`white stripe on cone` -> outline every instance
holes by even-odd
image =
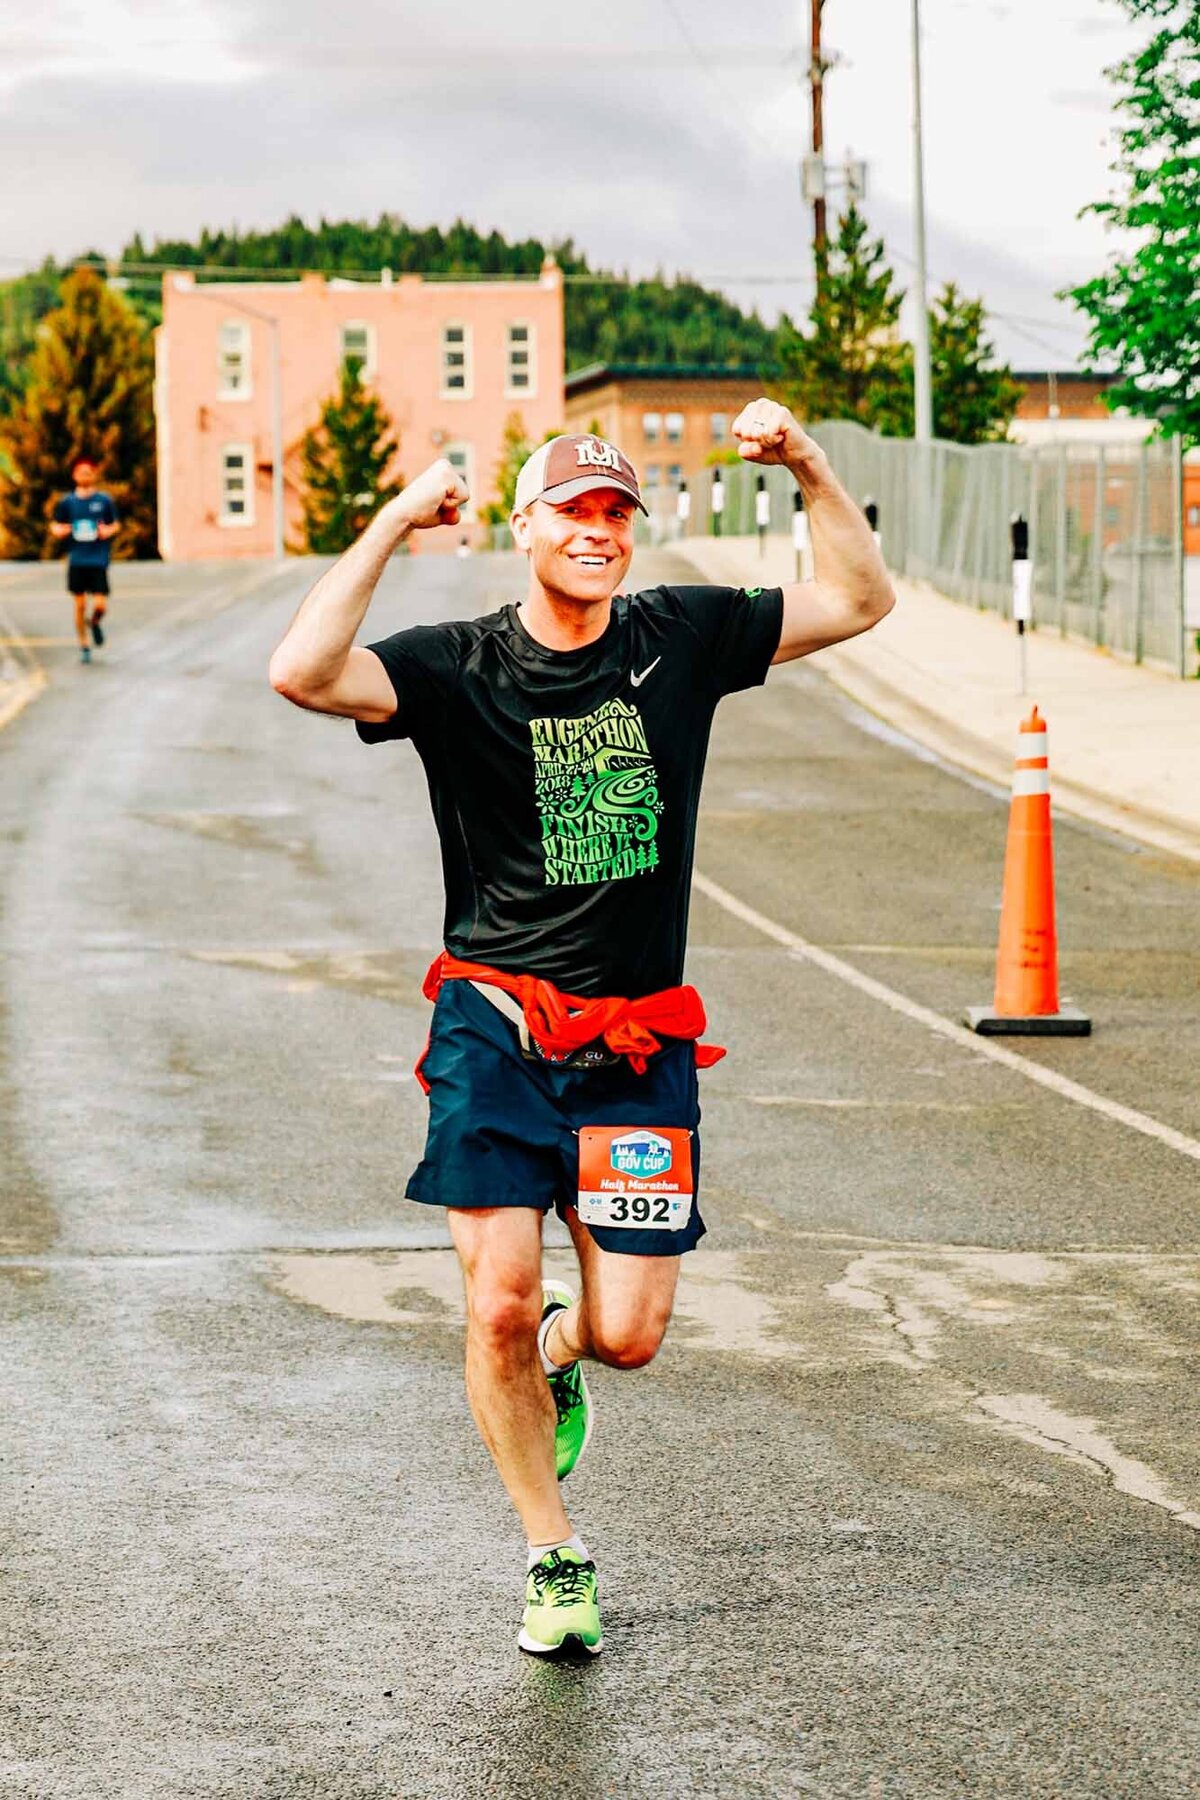
[[[1049,774],[1047,768],[1017,768],[1014,772],[1012,788],[1012,796],[1048,795],[1050,791]]]

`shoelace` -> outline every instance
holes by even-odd
[[[531,1573],[538,1600],[544,1603],[547,1598],[546,1588],[552,1589],[549,1599],[550,1604],[556,1606],[568,1606],[590,1597],[590,1585],[595,1576],[595,1565],[591,1562],[575,1563],[561,1558],[557,1552],[552,1552],[549,1559],[535,1566]]]
[[[572,1364],[550,1378],[549,1384],[556,1407],[558,1424],[563,1423],[578,1403],[577,1385],[575,1379],[577,1364]]]

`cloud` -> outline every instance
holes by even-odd
[[[1048,97],[1053,104],[1096,115],[1109,119],[1114,117],[1114,99],[1112,93],[1104,90],[1068,90],[1054,90]]]
[[[272,226],[294,211],[309,219],[398,213],[419,226],[462,218],[510,236],[572,237],[595,263],[644,274],[660,268],[724,280],[732,297],[773,317],[781,307],[800,317],[811,296],[810,216],[801,204],[797,171],[808,119],[791,46],[798,41],[795,0],[757,0],[753,7],[730,8],[721,0],[686,0],[690,44],[667,10],[636,0],[607,0],[603,19],[555,0],[460,0],[449,12],[400,0],[361,0],[344,19],[321,0],[161,0],[90,0],[85,11],[44,0],[36,32],[22,36],[0,125],[0,165],[6,172],[5,254],[31,262],[92,247],[114,253],[134,234],[187,237],[206,225]],[[1006,195],[979,198],[987,123],[945,114],[940,127],[954,154],[930,159],[932,270],[1005,312],[1054,316],[1053,286],[1089,270],[1066,266],[1063,209],[1032,184],[1007,227],[986,216]],[[860,22],[851,63],[831,86],[827,126],[840,134],[854,104],[873,159],[868,217],[899,253],[912,247],[907,188],[907,100],[896,93],[903,35],[883,43]],[[946,78],[935,79],[943,37],[932,34],[927,92],[931,147]],[[88,19],[87,55],[59,56],[76,16]],[[182,35],[170,55],[170,81],[154,72],[176,25]],[[1009,0],[1014,20],[1038,0]],[[1032,115],[1021,124],[1027,138],[1044,128]]]

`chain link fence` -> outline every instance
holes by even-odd
[[[881,437],[851,422],[830,422],[811,428],[843,484],[858,501],[875,500],[884,558],[894,573],[927,580],[941,593],[971,605],[1008,615],[1012,599],[1010,520],[1019,512],[1029,522],[1034,626],[1101,645],[1136,662],[1150,661],[1186,675],[1188,655],[1184,622],[1181,448],[1177,440],[1121,445],[1076,442],[1033,447],[1005,443],[972,447]],[[713,531],[712,487],[718,472],[725,494],[719,529],[728,536],[755,532],[758,471],[747,464],[707,470],[692,486],[690,518],[678,521],[675,494],[658,496],[650,524],[654,541]],[[791,535],[795,485],[787,470],[764,471],[770,507],[769,533]]]

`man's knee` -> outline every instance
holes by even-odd
[[[663,1340],[670,1315],[659,1318],[622,1318],[601,1316],[590,1318],[590,1334],[593,1353],[598,1360],[612,1367],[629,1370],[645,1367],[653,1360]]]
[[[468,1321],[470,1331],[481,1347],[490,1354],[507,1355],[516,1350],[525,1350],[536,1335],[542,1311],[542,1295],[540,1281],[534,1282],[521,1276],[492,1277],[482,1273],[472,1281],[468,1297]]]

